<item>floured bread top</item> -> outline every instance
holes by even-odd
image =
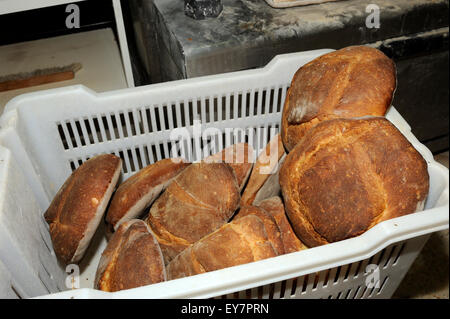
[[[418,204],[424,201],[427,196],[429,188],[429,178],[426,162],[396,127],[382,116],[362,119],[338,119],[322,122],[310,130],[288,155],[280,171],[280,182],[287,213],[294,229],[300,240],[310,247],[341,240],[359,235],[381,221],[415,212]]]
[[[368,115],[377,116],[384,116],[392,101],[396,85],[396,71],[394,62],[377,49],[364,46],[351,46],[321,56],[303,66],[295,73],[288,91],[282,113],[282,119],[281,132],[284,145],[289,152],[304,135],[307,130],[322,120],[337,118],[350,118]]]

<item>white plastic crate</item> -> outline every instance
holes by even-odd
[[[22,231],[13,227],[7,230],[8,241],[0,252],[0,258],[13,277],[24,284],[20,286],[23,296],[43,296],[47,298],[204,298],[212,297],[297,298],[386,298],[391,296],[426,241],[429,233],[448,228],[448,169],[434,161],[432,155],[411,133],[408,125],[392,106],[387,116],[413,144],[427,161],[430,175],[430,192],[425,207],[425,211],[382,222],[358,237],[294,253],[208,273],[114,293],[107,293],[91,289],[98,261],[106,243],[101,231],[97,233],[87,255],[81,263],[80,281],[82,289],[52,293],[65,287],[65,268],[56,264],[42,215],[59,188],[72,171],[88,158],[101,153],[113,153],[123,158],[123,180],[141,168],[157,160],[171,156],[170,134],[185,127],[193,134],[196,119],[201,120],[202,129],[219,128],[221,132],[210,141],[219,149],[237,142],[250,141],[258,153],[279,129],[282,108],[286,92],[295,71],[302,65],[331,50],[314,51],[277,56],[264,68],[159,84],[98,94],[82,86],[75,86],[22,95],[9,102],[0,121],[0,144],[9,149],[6,163],[1,161],[0,218],[8,218],[27,207],[26,214],[35,214],[36,224],[28,224],[23,228],[36,235],[32,239],[21,240],[16,232]],[[198,137],[194,137],[185,144],[191,149],[191,159],[196,160],[205,156],[201,148],[205,141]],[[50,257],[38,259],[27,253],[27,248],[37,245],[50,251]],[[29,278],[38,278],[27,284],[24,273],[11,271],[15,264],[14,253],[25,266]],[[29,189],[33,191],[17,200],[10,200],[8,196],[15,188],[18,192]],[[9,170],[17,171],[19,166],[23,174],[21,179],[12,179]],[[366,284],[367,278],[376,276],[379,285],[372,287]],[[376,273],[368,272],[368,265],[378,266]],[[240,132],[235,134],[227,128],[241,128]]]

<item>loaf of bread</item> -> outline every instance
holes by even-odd
[[[203,238],[185,250],[174,258],[167,266],[167,272],[168,280],[185,277],[233,266],[277,256],[276,252],[267,236],[264,223],[260,218],[255,215],[249,215],[226,224],[214,232]]]
[[[45,219],[49,224],[50,233],[54,250],[57,257],[66,264],[77,263],[81,260],[103,216],[120,175],[121,163],[121,158],[108,154],[102,154],[94,157],[88,160],[75,170],[65,182],[56,195],[44,215]]]
[[[281,140],[281,136],[278,134],[269,141],[266,147],[262,150],[257,159],[247,184],[241,198],[241,206],[250,205],[257,205],[260,201],[270,197],[279,195],[280,191],[278,177],[279,169],[284,159],[285,153],[283,145]]]
[[[185,168],[190,164],[179,158],[173,159],[164,159],[156,162],[145,167],[129,178],[125,182],[120,184],[112,198],[106,216],[106,221],[111,229],[117,230],[118,226],[125,221],[140,217],[145,209],[149,207],[153,202],[174,178]]]
[[[181,172],[167,188],[163,194],[153,203],[146,221],[156,236],[162,250],[166,264],[185,249],[203,237],[209,234],[227,223],[238,207],[240,198],[239,189],[235,175],[231,167],[225,163],[193,163]]]
[[[280,230],[274,218],[268,213],[260,207],[252,206],[242,206],[239,211],[233,218],[233,220],[237,220],[246,216],[251,215],[255,215],[260,218],[263,222],[266,230],[267,236],[269,240],[274,248],[277,255],[281,255],[285,253]]]
[[[95,288],[105,291],[112,292],[151,284],[161,282],[166,280],[166,273],[162,255],[159,245],[146,223],[141,220],[134,219],[121,223],[121,224],[111,238],[106,248],[102,254],[97,270],[95,280]]]
[[[259,203],[259,207],[269,214],[273,217],[280,231],[281,235],[281,239],[285,254],[303,250],[307,248],[298,238],[295,234],[286,215],[283,202],[280,197],[276,196],[264,200]]]
[[[286,97],[282,113],[281,133],[285,148],[290,151],[304,135],[307,130],[323,120],[335,118],[348,118],[366,116],[384,116],[393,99],[393,94],[396,87],[396,73],[395,64],[379,50],[364,46],[351,46],[321,56],[303,66],[295,73]]]
[[[240,190],[242,191],[249,177],[252,170],[253,164],[254,151],[251,145],[244,143],[239,143],[231,146],[223,150],[204,159],[204,163],[226,163],[230,165],[235,173]]]
[[[299,239],[309,247],[335,242],[361,234],[381,221],[422,210],[429,188],[429,178],[426,162],[396,127],[383,117],[368,117],[360,119],[337,119],[321,122],[307,132],[305,136],[287,156],[280,171],[280,183],[288,216]]]

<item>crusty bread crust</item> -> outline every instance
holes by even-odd
[[[273,217],[279,229],[281,234],[281,238],[283,245],[285,254],[303,250],[307,248],[298,238],[295,234],[286,215],[283,202],[281,198],[277,196],[263,200],[257,205],[263,209],[269,214]]]
[[[121,162],[120,158],[109,154],[102,154],[94,157],[85,162],[76,170],[71,175],[65,182],[56,195],[44,215],[46,220],[50,226],[50,233],[55,253],[60,260],[67,264],[72,263],[76,263],[80,261],[94,233],[100,222],[106,208],[106,205],[118,180],[121,166]]]
[[[198,240],[219,228],[229,220],[239,205],[240,196],[236,178],[232,169],[227,163],[193,163],[180,173],[168,187],[164,193],[153,203],[146,221],[156,236],[163,252],[164,258],[167,263],[182,251]]]
[[[288,215],[294,230],[302,242],[311,247],[341,240],[359,235],[381,221],[415,212],[418,206],[427,196],[429,188],[429,178],[426,162],[396,127],[383,117],[370,117],[362,119],[337,119],[321,122],[306,133],[305,138],[300,141],[288,155],[280,171],[280,183]]]
[[[161,282],[166,280],[166,273],[162,255],[160,248],[156,239],[147,225],[141,220],[134,219],[121,224],[108,243],[108,245],[102,254],[96,273],[95,284],[95,288],[105,291],[112,292],[151,284]]]
[[[138,218],[142,213],[160,194],[175,177],[190,164],[180,159],[164,159],[147,166],[129,178],[118,187],[111,200],[106,217],[106,222],[117,229],[120,223],[131,219]]]
[[[261,152],[258,157],[251,173],[250,177],[241,197],[241,206],[258,204],[255,201],[258,194],[272,176],[277,177],[280,166],[280,161],[285,153],[280,134],[278,134],[271,139],[266,147]],[[267,185],[265,186],[271,188],[271,192],[265,192],[271,194],[269,197],[276,195],[279,189],[278,180],[276,177],[275,180],[271,180],[271,185]]]
[[[209,163],[226,163],[230,165],[234,172],[240,189],[242,191],[249,177],[252,170],[253,164],[254,151],[251,145],[247,143],[237,143],[225,149],[204,159],[204,162]]]
[[[236,219],[242,218],[249,215],[255,215],[259,217],[263,221],[269,241],[271,242],[277,254],[277,255],[281,255],[285,253],[280,230],[274,218],[267,212],[263,208],[255,206],[244,206],[240,208],[238,213],[234,216],[233,220],[238,220]]]
[[[284,145],[289,152],[304,135],[306,131],[321,121],[334,118],[349,118],[369,115],[376,116],[384,116],[392,101],[396,85],[396,73],[395,64],[379,50],[365,46],[351,46],[321,56],[300,68],[295,74],[292,80],[291,85],[287,93],[282,114],[281,133]]]
[[[173,259],[167,266],[167,272],[168,280],[185,277],[247,263],[277,256],[275,249],[268,239],[263,220],[252,214],[233,221],[224,225],[214,232],[203,238],[185,250]]]

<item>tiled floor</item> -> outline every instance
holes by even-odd
[[[449,299],[449,231],[446,230],[432,234],[400,285],[393,297],[398,298],[431,299]],[[449,153],[448,151],[435,156],[436,160],[447,167],[449,167]]]

